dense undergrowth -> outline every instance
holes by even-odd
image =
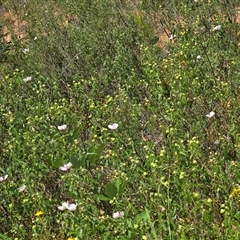
[[[3,12],[0,48],[0,107],[0,154],[1,158],[0,171],[0,239],[59,239],[123,239],[239,239],[240,219],[240,170],[240,126],[239,121],[240,87],[239,52],[240,34],[238,1],[199,0],[195,1],[115,1],[111,0],[89,1],[20,1],[8,0],[0,3]],[[7,42],[6,36],[11,36],[11,41]]]

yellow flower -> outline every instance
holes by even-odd
[[[41,211],[37,211],[35,215],[37,217],[43,214],[43,212]]]
[[[211,197],[210,199],[209,197],[207,200],[208,203],[211,203],[212,201]]]
[[[78,240],[77,236],[76,238],[70,237],[66,240]]]
[[[238,187],[239,188],[234,188],[231,194],[233,196],[235,196],[239,194],[240,192],[240,188]]]

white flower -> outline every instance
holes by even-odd
[[[0,177],[0,182],[1,182],[5,181],[8,177],[8,175],[4,175],[6,176]]]
[[[75,211],[77,207],[77,204],[71,203],[73,204],[69,204],[69,202],[65,202],[60,206],[58,206],[58,209],[61,211],[65,211],[63,210],[67,209],[71,211]]]
[[[68,202],[64,202],[64,204],[63,202],[61,206],[58,206],[58,209],[62,211],[66,209],[69,205],[69,203]]]
[[[221,25],[219,25],[215,26],[212,30],[213,31],[217,31],[221,29]]]
[[[60,211],[64,211],[66,208],[63,206],[59,206],[57,207]]]
[[[215,112],[213,111],[210,112],[210,113],[205,116],[208,118],[213,118],[215,116]]]
[[[73,204],[69,204],[66,208],[71,211],[75,211],[77,207],[77,204],[71,203]]]
[[[32,80],[32,77],[30,76],[28,77],[27,77],[23,79],[25,81],[23,82],[28,82]]]
[[[36,41],[37,39],[36,35],[33,40]]]
[[[201,55],[199,55],[195,58],[198,60],[201,59]]]
[[[114,124],[109,124],[108,127],[110,130],[116,130],[117,129],[119,125],[116,123],[112,123]]]
[[[198,0],[194,0],[194,2],[198,2]]]
[[[22,185],[19,189],[18,187],[18,191],[21,192],[25,191],[26,187],[26,185]]]
[[[72,163],[70,161],[69,163],[62,165],[64,166],[59,167],[59,169],[63,171],[67,171],[72,167]]]
[[[176,36],[175,34],[171,34],[169,38],[171,40],[172,40],[177,37]]]
[[[62,125],[61,125],[57,127],[59,131],[60,130],[61,131],[66,130],[67,126],[68,125],[64,124]]]
[[[117,219],[118,218],[122,218],[124,216],[124,212],[123,211],[119,211],[114,213],[113,214],[113,218]]]
[[[29,52],[29,48],[26,48],[21,51],[25,54],[27,54]]]

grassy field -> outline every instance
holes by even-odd
[[[75,239],[104,240],[153,240],[240,239],[240,50],[240,6],[237,0],[200,0],[166,1],[88,0],[78,1],[58,0],[21,1],[0,1],[1,25],[2,32],[0,46],[0,189],[0,240],[71,240]]]

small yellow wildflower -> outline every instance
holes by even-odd
[[[212,201],[211,197],[210,199],[209,197],[207,200],[208,203],[211,203]]]
[[[239,32],[238,30],[237,35],[240,39],[240,31]]]
[[[37,217],[43,214],[43,211],[37,211],[35,215]]]
[[[140,226],[138,224],[134,224],[133,228],[134,226],[134,229],[136,229]]]
[[[240,187],[236,187],[238,188],[234,188],[230,196],[235,196],[240,194]]]
[[[220,212],[222,215],[225,211],[225,209],[221,209]]]
[[[75,237],[77,238],[70,237],[66,240],[77,240],[79,238]]]
[[[193,193],[193,197],[198,198],[199,197],[199,193],[195,192]]]

